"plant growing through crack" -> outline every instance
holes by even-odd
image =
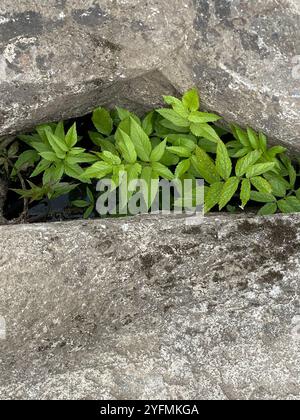
[[[94,210],[96,201],[95,184],[99,179],[110,178],[117,190],[125,172],[128,184],[134,180],[143,180],[149,187],[144,198],[149,209],[158,191],[158,184],[160,179],[170,180],[205,179],[205,213],[215,209],[233,212],[260,206],[259,215],[274,214],[278,212],[289,213],[300,211],[300,192],[298,181],[297,165],[293,163],[282,146],[269,147],[266,136],[249,128],[244,129],[235,125],[225,128],[220,128],[219,123],[221,117],[213,113],[200,111],[200,99],[197,91],[193,89],[184,94],[181,100],[171,96],[165,96],[164,101],[168,107],[151,111],[142,120],[136,115],[122,108],[117,108],[111,112],[101,107],[94,111],[91,119],[95,130],[87,130],[82,133],[83,137],[78,136],[76,123],[72,124],[66,131],[64,122],[39,126],[34,134],[18,136],[22,143],[22,153],[18,154],[17,142],[0,153],[0,165],[8,177],[22,179],[21,188],[13,189],[25,199],[39,201],[46,197],[52,199],[76,189],[78,185],[87,184],[79,199],[72,200],[73,205],[84,210],[84,218],[90,217]],[[135,191],[129,191],[128,200],[134,195]],[[25,188],[25,178],[30,188]],[[32,178],[36,179],[37,183],[32,182]]]

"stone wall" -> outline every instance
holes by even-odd
[[[49,0],[45,1],[23,0],[16,2],[2,0],[0,7],[0,136],[28,129],[43,121],[56,120],[86,113],[94,107],[101,104],[112,106],[120,104],[141,112],[149,107],[158,106],[163,94],[181,92],[195,84],[200,90],[203,98],[203,106],[220,113],[228,120],[250,125],[265,132],[278,141],[299,150],[300,118],[300,73],[296,57],[300,55],[300,6],[296,0],[257,0],[253,1],[235,0],[120,0]]]
[[[238,218],[212,215],[199,221],[199,225],[187,226],[184,218],[148,216],[126,219],[41,225],[0,227],[0,315],[6,320],[6,339],[0,339],[0,399],[160,399],[300,399],[300,261],[300,216],[279,216],[268,218]]]

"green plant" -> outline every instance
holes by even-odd
[[[30,182],[31,190],[16,190],[24,197],[40,200],[44,196],[53,197],[75,186],[68,184],[74,180],[89,184],[104,178],[111,178],[115,189],[119,187],[126,173],[128,185],[133,180],[143,179],[152,188],[145,198],[146,204],[150,207],[157,193],[159,180],[205,179],[205,213],[209,212],[216,208],[233,212],[243,210],[247,207],[260,207],[259,215],[267,215],[279,212],[287,213],[300,211],[300,192],[296,167],[286,153],[286,149],[281,146],[268,147],[266,136],[249,128],[243,129],[235,125],[225,128],[219,126],[221,117],[213,113],[200,112],[200,99],[196,88],[186,92],[181,100],[171,96],[165,96],[164,100],[168,107],[149,112],[143,119],[122,108],[117,108],[111,112],[103,108],[98,108],[93,112],[92,121],[96,131],[89,131],[89,140],[84,136],[84,148],[77,145],[80,140],[74,123],[65,134],[64,123],[39,126],[32,136],[19,136],[30,148],[25,150],[14,165],[16,174],[23,166],[27,168],[38,163],[30,177],[40,177],[43,186],[38,187]],[[84,217],[88,218],[92,213],[95,206],[95,199],[89,187],[83,200],[77,200],[72,204],[85,210]],[[60,189],[61,181],[67,181],[66,189]],[[129,191],[128,200],[133,195],[135,191]],[[10,155],[15,157],[16,153],[11,149]]]
[[[35,150],[40,158],[39,162],[35,169],[31,175],[32,179],[43,173],[43,185],[59,183],[64,176],[82,181],[83,170],[80,164],[93,162],[95,159],[94,155],[87,153],[85,149],[80,147],[76,147],[79,140],[75,122],[65,134],[64,123],[60,122],[61,123],[38,126],[36,130],[38,132],[31,136],[20,136],[20,139],[24,141]]]
[[[219,141],[216,152],[216,159],[211,164],[211,171],[216,177],[215,182],[207,178],[207,168],[201,168],[201,173],[210,185],[206,192],[205,208],[207,213],[218,204],[221,211],[237,193],[240,198],[240,206],[243,210],[250,201],[260,203],[264,206],[259,210],[259,215],[267,215],[274,214],[279,210],[284,213],[300,212],[300,191],[296,189],[297,174],[291,160],[284,154],[287,150],[279,146],[268,148],[266,137],[262,134],[257,135],[251,128],[246,131],[233,125],[232,129],[237,141],[225,144]],[[198,149],[196,153],[201,154],[203,159],[204,152]],[[232,153],[232,145],[235,149],[235,153]]]
[[[18,156],[19,146],[18,142],[14,142],[9,148],[4,148],[0,149],[0,173],[6,177],[7,178],[9,178],[11,174],[11,170],[14,165],[14,161]]]
[[[92,192],[88,186],[86,189],[86,199],[82,200],[76,200],[71,203],[76,207],[83,209],[85,209],[84,216],[83,214],[84,219],[88,219],[91,215],[95,208],[95,198]]]
[[[103,153],[97,153],[98,161],[85,171],[84,176],[88,179],[96,178],[100,179],[111,175],[117,186],[119,182],[118,175],[121,171],[127,171],[129,180],[139,177],[150,183],[150,179],[166,178],[164,179],[202,178],[206,181],[205,198],[205,213],[218,205],[220,212],[234,199],[240,198],[240,208],[244,209],[250,201],[264,204],[259,214],[265,215],[280,212],[299,211],[300,201],[300,192],[295,190],[297,175],[292,163],[285,154],[286,149],[280,146],[268,148],[266,135],[258,134],[250,128],[244,130],[237,126],[232,126],[231,131],[234,138],[224,143],[220,136],[229,132],[211,125],[221,119],[218,115],[199,111],[200,101],[197,91],[193,89],[185,94],[181,100],[168,96],[163,99],[172,109],[159,109],[156,114],[152,112],[141,122],[128,113],[117,111],[120,122],[113,137],[111,135],[113,128],[113,121],[109,113],[102,109],[94,112],[93,121],[101,136],[97,138],[95,133],[90,133],[91,138],[101,147]],[[101,137],[105,133],[110,137],[108,142]],[[148,201],[150,206],[153,198]]]
[[[30,200],[30,202],[43,200],[46,196],[50,199],[54,199],[69,193],[76,188],[78,184],[59,183],[49,184],[42,185],[41,187],[36,185],[30,181],[28,181],[29,186],[30,184],[30,189],[11,189],[18,194],[23,198]]]

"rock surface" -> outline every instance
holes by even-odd
[[[6,339],[0,339],[0,399],[7,399],[207,399],[300,399],[300,260],[300,216],[277,216],[273,218],[238,218],[211,215],[194,226],[185,225],[185,219],[177,217],[147,216],[137,218],[61,224],[0,227],[0,314],[6,323]]]
[[[227,120],[250,125],[254,128],[263,130],[273,138],[295,149],[300,150],[300,92],[299,88],[300,70],[300,8],[298,0],[260,0],[248,2],[241,0],[114,0],[50,0],[45,3],[28,0],[16,3],[9,0],[2,0],[0,7],[0,136],[31,128],[41,122],[85,114],[97,105],[124,105],[140,111],[146,108],[159,105],[162,94],[181,92],[195,84],[201,91],[204,106],[222,114]]]

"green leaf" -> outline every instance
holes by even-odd
[[[250,180],[246,179],[243,179],[242,183],[241,188],[240,198],[242,203],[241,204],[242,208],[244,209],[251,197],[251,185]]]
[[[291,188],[294,188],[296,183],[297,177],[297,173],[293,165],[292,164],[288,167],[288,171],[290,180],[290,184]]]
[[[220,139],[220,138],[214,129],[208,124],[200,124],[192,123],[190,128],[192,133],[196,136],[198,137],[202,137],[216,143],[221,140]]]
[[[235,194],[238,189],[240,181],[238,177],[233,177],[228,179],[225,183],[220,197],[219,204],[219,210],[221,211],[228,204]]]
[[[284,171],[287,172],[283,165],[282,164],[276,157],[271,157],[268,151],[267,151],[263,153],[263,160],[267,162],[270,162],[275,163],[276,166],[274,170],[275,171],[277,172],[280,171],[282,172],[281,175],[283,175],[283,173],[282,168],[284,168]],[[286,173],[284,176],[285,176],[288,174]]]
[[[112,153],[108,151],[105,151],[101,153],[100,152],[99,157],[100,157],[106,162],[112,165],[119,165],[121,164],[121,160],[119,157]]]
[[[87,209],[84,213],[83,217],[84,219],[88,219],[90,217],[94,210],[94,205],[91,205],[91,206],[87,208]]]
[[[100,107],[96,109],[93,113],[92,120],[95,127],[100,133],[108,136],[112,133],[113,127],[113,121],[111,117],[109,112],[105,109]]]
[[[191,150],[185,147],[173,146],[170,147],[168,147],[165,149],[171,153],[183,158],[189,158],[191,155]]]
[[[132,118],[131,119],[131,127],[130,131],[131,135],[130,136],[132,141],[134,145],[138,156],[141,160],[145,162],[149,162],[150,161],[150,157],[152,150],[152,146],[151,142],[149,138],[140,125]]]
[[[183,135],[169,135],[166,140],[174,146],[179,147],[183,147],[190,150],[190,152],[193,152],[195,149],[196,145],[196,141],[195,141],[188,137],[186,137]]]
[[[126,172],[125,171],[125,165],[122,164],[118,166],[113,166],[113,174],[111,179],[114,184],[115,184],[113,188],[114,189],[118,187],[121,183]]]
[[[177,114],[181,117],[188,120],[190,113],[182,103],[182,102],[178,100],[178,103],[173,105],[173,109],[176,113]]]
[[[184,119],[188,119],[190,113],[188,110],[180,100],[172,96],[165,96],[164,99],[165,103],[172,106],[174,111],[180,116],[184,118]]]
[[[179,133],[186,134],[188,135],[190,131],[190,127],[180,127],[176,125],[165,119],[161,119],[163,120],[160,120],[158,129],[156,130],[158,135],[161,137],[165,137],[171,133]]]
[[[53,175],[53,165],[50,166],[44,171],[42,179],[43,187],[51,183],[51,179]]]
[[[116,110],[120,120],[122,121],[126,120],[130,121],[130,117],[134,119],[140,126],[141,124],[141,122],[139,118],[133,113],[132,113],[125,109],[124,108],[116,107]]]
[[[60,159],[64,159],[69,149],[63,141],[57,137],[51,132],[48,132],[47,130],[47,137],[50,144],[57,157]]]
[[[19,148],[19,144],[17,141],[13,143],[9,148],[7,154],[9,158],[15,158],[17,155]]]
[[[240,158],[244,157],[251,152],[252,149],[248,147],[249,148],[244,147],[246,148],[242,148],[238,150],[233,154],[231,154],[231,157],[236,158]]]
[[[223,182],[218,182],[213,184],[206,190],[205,195],[205,201],[204,212],[207,213],[218,204],[223,190],[224,184]]]
[[[273,158],[275,157],[279,154],[285,153],[287,150],[287,149],[281,146],[275,146],[268,150],[268,152],[271,158],[272,156]]]
[[[280,158],[284,165],[287,170],[290,180],[290,187],[293,189],[295,186],[296,181],[297,177],[297,174],[293,165],[290,158],[286,155],[285,156],[284,154],[280,156]]]
[[[98,162],[93,165],[85,170],[83,176],[84,178],[89,179],[95,178],[97,179],[101,179],[108,175],[110,175],[113,171],[113,165],[107,162],[101,161],[103,162]]]
[[[259,192],[268,194],[272,193],[272,188],[269,182],[263,178],[259,176],[258,176],[250,179],[252,184]]]
[[[56,154],[53,152],[42,152],[44,153],[40,153],[40,156],[44,159],[49,161],[50,162],[56,162],[58,160]]]
[[[149,209],[151,207],[156,197],[159,190],[159,180],[157,176],[152,172],[154,172],[152,168],[148,166],[143,168],[141,175],[141,179],[145,181],[147,187],[147,191],[143,189],[144,200]]]
[[[166,145],[167,141],[165,140],[163,141],[155,147],[151,153],[150,157],[150,161],[153,162],[157,162],[161,160],[166,150]]]
[[[264,176],[268,181],[271,185],[273,194],[277,197],[285,197],[287,193],[287,189],[291,188],[290,187],[289,183],[282,177],[279,175],[269,173],[264,175]]]
[[[83,200],[74,200],[76,201],[72,201],[72,204],[76,207],[81,208],[85,208],[90,206],[90,203],[87,202]]]
[[[198,140],[195,136],[189,133],[183,133],[171,134],[169,133],[166,138],[167,138],[167,141],[173,145],[179,145],[180,147],[182,141],[187,141],[190,143],[196,144]]]
[[[236,139],[245,147],[248,148],[251,146],[247,133],[238,126],[234,125],[232,127],[233,134],[234,134]]]
[[[73,148],[77,143],[78,141],[77,131],[76,124],[75,122],[70,129],[68,131],[65,138],[65,142],[69,149]]]
[[[287,201],[287,199],[281,199],[283,200],[279,200],[277,204],[280,211],[285,214],[288,214],[297,212],[294,207],[294,205],[290,202]]]
[[[177,114],[174,110],[168,109],[161,109],[156,111],[164,118],[169,121],[176,126],[181,127],[189,127],[190,125],[190,121],[189,123],[188,119],[184,118]]]
[[[163,178],[168,180],[172,180],[174,179],[174,175],[167,167],[162,164],[158,162],[153,162],[152,164],[152,168],[155,173]]]
[[[48,133],[54,133],[49,125],[41,125],[37,127],[36,126],[36,130],[39,136],[43,142],[47,144],[48,142],[47,132]]]
[[[65,137],[64,122],[62,121],[57,124],[54,134],[56,135],[54,136],[56,136],[63,140],[65,139]]]
[[[189,171],[191,164],[191,163],[190,159],[188,159],[180,162],[176,168],[175,173],[175,178],[179,179],[185,174]]]
[[[52,181],[56,183],[56,182],[60,182],[61,178],[63,177],[64,171],[64,166],[63,162],[59,162],[54,165],[54,167]]]
[[[230,178],[232,170],[232,163],[228,153],[228,151],[224,143],[220,140],[217,147],[217,152],[216,167],[219,174],[224,180],[228,180]]]
[[[118,132],[122,141],[118,141],[118,147],[120,150],[124,159],[129,163],[135,163],[137,159],[137,154],[133,143],[131,139],[126,133],[119,129],[118,128]]]
[[[132,181],[134,181],[138,179],[142,172],[142,166],[138,163],[136,163],[132,165],[128,165],[126,168],[127,174],[127,178],[128,184]]]
[[[264,152],[268,151],[267,150],[267,138],[263,133],[259,133],[259,149],[263,151]]]
[[[38,152],[41,153],[48,152],[52,152],[54,153],[49,143],[45,144],[41,142],[32,142],[30,146]]]
[[[289,205],[292,207],[294,212],[300,212],[300,200],[297,199],[299,198],[292,196],[288,197],[285,200],[288,204]]]
[[[77,164],[70,165],[66,162],[64,162],[65,172],[69,177],[76,179],[82,180],[84,172],[82,168]]]
[[[86,188],[86,193],[88,198],[91,204],[92,202],[93,204],[95,203],[95,199],[93,194],[89,187]]]
[[[217,148],[217,143],[212,142],[209,140],[203,138],[198,140],[198,146],[207,152],[210,153],[216,154]]]
[[[277,212],[278,206],[277,208],[277,203],[268,203],[261,208],[258,213],[259,216],[266,216],[275,214]]]
[[[205,151],[198,147],[196,149],[196,155],[192,157],[191,161],[195,169],[199,172],[200,176],[204,178],[209,184],[213,184],[220,181],[220,177],[218,173],[215,165],[213,161]]]
[[[195,123],[203,124],[204,123],[214,122],[219,120],[222,118],[218,116],[218,115],[210,113],[195,111],[190,114],[188,118],[190,122]]]
[[[102,151],[108,151],[116,155],[118,155],[118,152],[115,146],[113,138],[111,138],[103,139],[101,133],[89,132],[89,136],[92,141],[96,146],[100,147]]]
[[[145,133],[149,136],[153,133],[154,129],[153,121],[154,117],[154,111],[148,113],[144,119],[142,123],[142,126]]]
[[[28,190],[24,189],[10,189],[20,195],[21,197],[30,199],[31,202],[36,201],[42,200],[46,195],[47,193],[47,189],[44,187],[41,188],[37,186],[30,182],[28,182],[31,188],[31,189]]]
[[[258,136],[256,132],[251,128],[248,127],[247,130],[248,137],[251,145],[254,150],[258,150],[260,145]]]
[[[110,140],[104,139],[106,140],[100,140],[100,144],[102,152],[103,151],[109,151],[111,153],[117,155],[115,156],[119,156],[119,154],[114,143]]]
[[[100,141],[104,139],[102,134],[101,134],[97,132],[92,131],[88,131],[89,137],[93,143],[97,146],[101,147],[101,145]]]
[[[47,132],[47,138],[50,145],[57,155],[61,152],[64,153],[68,152],[69,150],[69,149],[64,140],[58,137],[51,132]]]
[[[31,146],[32,142],[40,142],[41,140],[39,135],[38,134],[35,134],[31,135],[19,135],[18,138],[20,140],[26,144],[30,146]]]
[[[242,147],[240,146],[242,146],[239,141],[235,140],[230,140],[232,141],[226,142],[226,145],[227,149],[236,149],[240,150]]]
[[[256,192],[252,191],[251,194],[251,200],[256,202],[265,203],[272,203],[277,201],[275,197],[271,194],[262,193],[260,192]]]
[[[52,186],[55,183],[59,183],[64,173],[64,167],[62,163],[61,162],[58,164],[52,164],[49,168],[44,171],[42,181],[43,181],[43,185],[45,188],[48,184]]]
[[[194,88],[185,93],[182,100],[183,105],[190,111],[192,112],[197,111],[200,107],[200,100],[198,92],[196,88]]]
[[[257,164],[251,167],[247,170],[246,177],[249,178],[255,177],[261,175],[270,171],[276,167],[275,163],[263,163],[261,164]]]
[[[17,161],[15,162],[13,171],[12,172],[12,177],[21,171],[26,170],[33,165],[41,158],[35,150],[28,150],[22,153],[21,153]]]
[[[163,96],[164,101],[167,105],[174,106],[181,106],[179,105],[183,106],[183,105],[180,99],[177,98],[173,96]]]
[[[94,155],[96,154],[82,153],[79,155],[74,156],[69,153],[67,159],[66,157],[65,162],[69,163],[71,165],[79,163],[92,163],[97,161],[98,159],[97,155],[100,155],[101,154]]]
[[[262,156],[262,152],[257,150],[252,152],[251,152],[244,157],[240,159],[237,163],[235,171],[236,171],[236,176],[241,177],[248,171],[250,167],[254,165],[261,157]]]
[[[180,159],[177,155],[173,154],[166,150],[160,162],[161,163],[166,166],[168,167],[172,166],[176,166],[178,163]]]
[[[40,162],[35,169],[31,175],[31,177],[35,177],[39,175],[49,168],[52,163],[44,159],[40,161]]]
[[[72,191],[76,188],[77,188],[78,184],[60,183],[58,184],[57,184],[52,187],[53,191],[50,195],[53,197],[51,198],[56,198],[60,196],[69,194]]]

